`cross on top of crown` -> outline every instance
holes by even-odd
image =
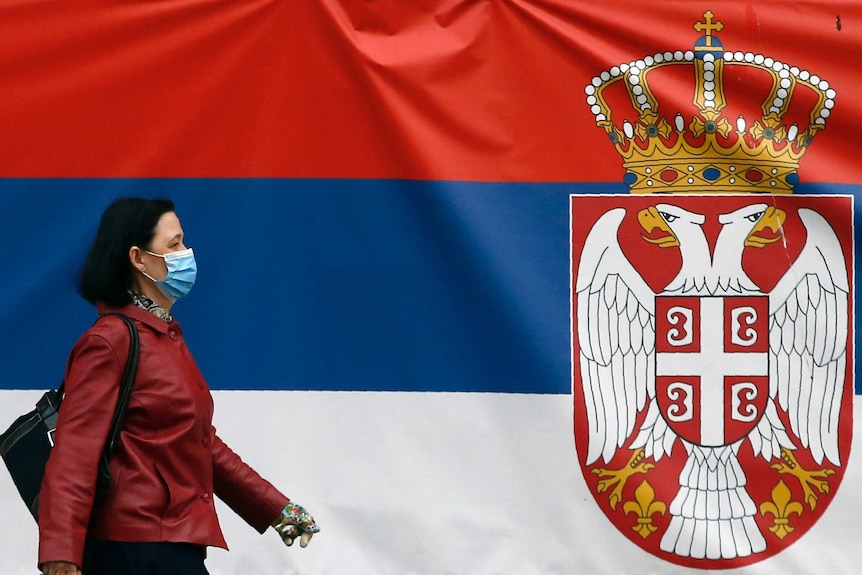
[[[698,22],[693,25],[694,29],[699,32],[705,32],[706,46],[711,47],[712,45],[712,36],[713,32],[720,32],[724,27],[723,23],[719,21],[713,22],[714,14],[708,10],[704,14],[705,22]]]

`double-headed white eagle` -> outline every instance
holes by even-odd
[[[819,466],[825,459],[839,467],[839,417],[847,367],[848,281],[844,255],[834,230],[822,216],[809,208],[797,211],[807,233],[807,243],[772,290],[767,294],[742,269],[743,250],[760,248],[781,238],[786,212],[758,202],[719,216],[720,231],[712,251],[702,227],[706,217],[664,202],[638,213],[646,242],[679,249],[682,261],[680,271],[660,293],[654,292],[623,253],[616,235],[627,213],[623,207],[609,210],[595,223],[585,243],[577,272],[577,328],[581,371],[589,428],[587,467],[601,460],[608,464],[634,433],[636,421],[645,409],[647,414],[627,448],[634,450],[626,470],[603,487],[620,480],[610,498],[612,507],[619,502],[626,477],[635,471],[643,473],[655,466],[644,459],[660,460],[680,442],[689,455],[679,478],[680,489],[668,508],[672,518],[660,541],[661,550],[681,556],[713,559],[743,557],[766,550],[766,541],[754,519],[758,510],[746,488],[747,479],[736,454],[747,439],[755,456],[778,461],[772,468],[798,476],[812,510],[818,499],[814,489],[829,489],[824,477],[832,470],[809,473],[798,465],[792,450],[807,449]],[[765,411],[746,437],[726,445],[700,445],[676,435],[661,413],[656,398],[656,299],[658,295],[714,296],[767,295],[769,313],[769,390]],[[778,412],[785,413],[796,440],[790,438]],[[597,469],[594,474],[613,474],[614,470]]]

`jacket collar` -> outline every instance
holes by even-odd
[[[133,304],[117,307],[107,305],[102,303],[97,303],[97,312],[100,317],[109,313],[120,313],[147,325],[158,332],[167,334],[170,329],[174,329],[182,333],[179,323],[175,320],[169,323],[159,318],[154,314]]]

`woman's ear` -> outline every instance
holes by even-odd
[[[142,258],[142,250],[136,246],[132,246],[129,250],[128,256],[131,264],[136,270],[140,271],[144,271],[144,264]]]

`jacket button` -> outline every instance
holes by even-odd
[[[209,493],[205,493],[201,495],[201,499],[205,502],[209,502],[210,501],[210,497]]]
[[[203,438],[202,441],[202,445],[205,447],[209,447],[209,438]]]
[[[174,331],[170,331],[169,333],[169,337],[173,340],[177,340],[177,333]]]

